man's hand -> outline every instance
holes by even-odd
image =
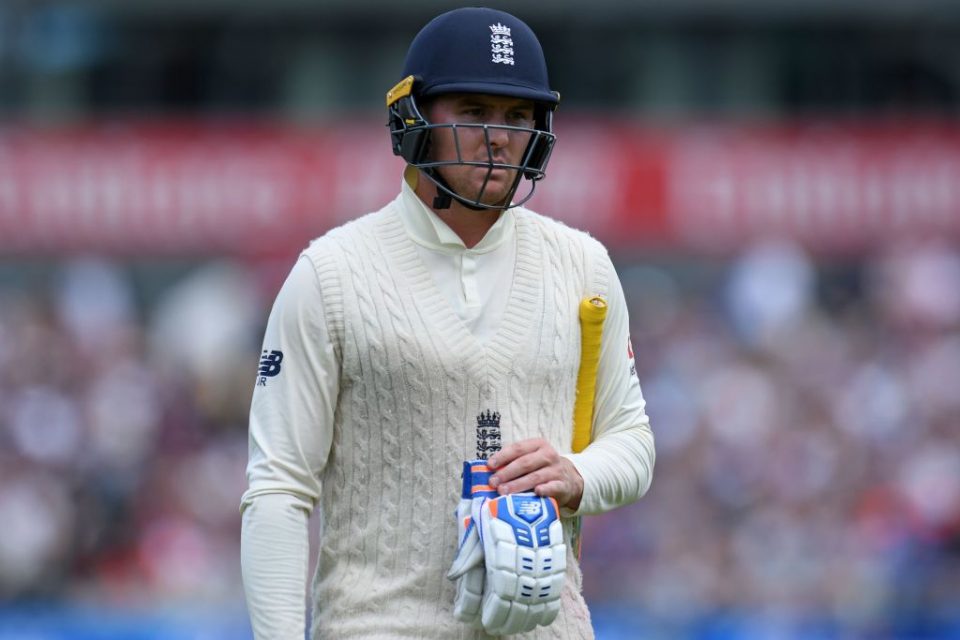
[[[542,438],[534,438],[513,443],[505,447],[488,460],[488,464],[496,473],[490,478],[490,484],[501,495],[530,491],[539,496],[555,498],[561,507],[576,510],[579,506],[583,491],[583,479],[571,461],[559,455],[552,445]]]

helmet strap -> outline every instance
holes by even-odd
[[[434,198],[433,203],[433,209],[438,210],[449,209],[452,203],[452,198],[448,194],[442,193],[438,188],[437,194]]]
[[[454,190],[439,173],[435,168],[420,169],[436,186],[437,194],[433,200],[433,209],[437,210],[450,208],[454,199],[465,208],[476,211],[505,210],[515,205],[510,204],[503,206],[479,205],[474,201],[469,200]],[[506,199],[510,203],[518,187],[521,177],[519,173]]]

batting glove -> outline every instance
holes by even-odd
[[[481,608],[481,619],[484,629],[492,635],[506,635],[530,631],[538,626],[551,624],[559,613],[561,592],[565,582],[566,552],[556,499],[536,496],[532,493],[518,493],[485,500],[474,504],[474,520],[479,520],[486,569],[485,584]]]
[[[489,485],[491,472],[485,460],[464,461],[462,480],[462,495],[455,514],[457,520],[458,540],[458,552],[447,575],[448,579],[456,580],[456,594],[454,604],[454,614],[456,618],[477,629],[482,629],[481,608],[485,579],[484,552],[479,531],[479,520],[480,508],[485,501],[498,495]]]

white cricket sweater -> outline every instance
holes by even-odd
[[[305,251],[280,294],[269,322],[263,350],[283,353],[276,375],[258,378],[251,414],[250,490],[244,496],[243,564],[248,601],[257,638],[293,638],[303,627],[303,578],[307,549],[305,517],[309,509],[319,506],[322,528],[314,593],[313,638],[483,638],[452,618],[453,584],[443,577],[455,552],[456,527],[452,514],[458,499],[460,462],[477,456],[479,414],[498,413],[502,442],[545,436],[560,452],[569,452],[579,345],[578,304],[583,295],[598,292],[607,295],[610,306],[602,350],[595,415],[595,442],[583,453],[569,456],[585,479],[581,513],[603,511],[636,499],[649,487],[653,464],[653,444],[636,378],[628,370],[626,313],[622,293],[604,249],[588,236],[521,208],[511,210],[497,232],[506,249],[499,258],[513,264],[505,287],[485,288],[502,317],[481,324],[491,328],[481,341],[435,277],[443,268],[424,259],[426,220],[442,225],[404,184],[404,193],[387,207],[328,233]],[[573,555],[561,613],[554,624],[525,635],[531,638],[592,638],[587,609],[579,592],[579,570]]]

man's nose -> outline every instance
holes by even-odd
[[[491,147],[502,147],[507,146],[511,134],[510,130],[503,128],[507,123],[498,121],[494,124],[488,124],[486,131],[489,143]]]

